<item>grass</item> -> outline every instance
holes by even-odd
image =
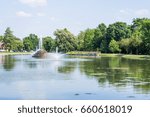
[[[98,53],[98,56],[105,57],[120,57],[128,59],[141,60],[150,60],[150,55],[139,55],[125,54],[119,54],[105,53]],[[82,51],[73,51],[71,52],[66,53],[69,55],[75,55],[75,56],[79,54],[84,55],[85,53],[85,55],[91,52],[88,52],[84,51],[86,52]]]
[[[150,55],[124,55],[123,58],[131,59],[142,60],[150,60]]]
[[[137,55],[123,54],[107,54],[103,53],[99,56],[106,57],[118,57],[119,56],[123,58],[130,59],[143,60],[150,60],[150,55]]]
[[[122,56],[122,54],[115,54],[105,53],[101,53],[100,56],[105,57],[115,57]]]
[[[94,52],[88,51],[73,51],[65,53],[69,55],[82,56],[99,56],[100,54],[100,52],[96,52],[92,51]]]
[[[32,54],[32,52],[0,52],[0,55],[25,55]]]

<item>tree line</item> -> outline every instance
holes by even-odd
[[[61,52],[78,51],[100,51],[104,53],[114,53],[135,54],[150,54],[150,19],[148,18],[135,18],[137,19],[133,19],[131,26],[124,22],[116,22],[107,26],[103,23],[99,24],[96,28],[92,29],[87,29],[83,31],[82,31],[76,36],[67,29],[57,29],[54,33],[55,38],[54,39],[50,36],[47,36],[43,38],[43,47],[46,51],[51,52],[49,51],[54,51],[57,46]],[[0,41],[3,42],[5,50],[12,51],[10,50],[17,51],[35,51],[37,47],[38,49],[39,38],[38,36],[34,34],[30,34],[30,35],[22,39],[22,40],[13,35],[13,33],[10,28],[7,28],[3,36],[0,36]]]

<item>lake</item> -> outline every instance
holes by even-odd
[[[0,100],[29,100],[27,99],[35,100],[39,100],[43,99],[50,100],[135,100],[139,99],[141,100],[150,99],[150,60],[135,60],[127,59],[120,57],[104,57],[96,58],[78,57],[64,56],[59,59],[54,59],[56,58],[51,57],[40,59],[32,58],[31,55],[13,55],[15,56],[7,55],[0,55]]]

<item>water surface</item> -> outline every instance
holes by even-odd
[[[92,100],[114,100],[130,99],[128,100],[145,99],[150,99],[150,61],[146,60],[132,60],[119,57],[115,57],[87,58],[71,57],[65,56],[60,59],[56,59],[52,57],[40,59],[36,59],[31,57],[31,55],[21,55],[9,56],[11,55],[4,56],[0,55],[0,100],[5,99],[5,100],[9,99],[13,100],[20,99],[45,99],[49,100],[53,99],[57,100],[61,99],[66,100],[66,99],[73,100],[71,99],[79,100],[77,99],[83,100],[81,99]]]

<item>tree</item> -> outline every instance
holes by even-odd
[[[28,51],[28,52],[32,50],[33,50],[33,45],[29,38],[27,37],[26,36],[23,40],[23,42],[24,50]]]
[[[3,41],[3,36],[0,36],[0,42]]]
[[[138,54],[139,52],[139,48],[142,42],[142,41],[139,35],[137,34],[139,33],[134,33],[130,39],[129,42],[129,47],[132,54]]]
[[[133,19],[131,27],[132,33],[136,31],[141,32],[141,28],[142,28],[143,21],[148,20],[150,19],[147,18],[135,18],[137,19]]]
[[[107,38],[110,42],[111,40],[112,39],[116,39],[114,40],[119,41],[124,38],[129,38],[131,36],[131,32],[130,28],[126,23],[122,22],[117,22],[113,24],[110,24],[107,29],[106,39]]]
[[[135,36],[139,38],[135,40],[140,42],[137,42],[141,44],[140,45],[139,52],[142,54],[150,54],[149,50],[150,50],[149,46],[150,40],[149,42],[150,38],[149,39],[150,35],[150,31],[149,33],[150,27],[150,23],[149,25],[150,19],[146,18],[137,18],[133,20],[133,23],[131,27],[132,31],[132,35],[136,35],[135,34],[137,35]],[[134,39],[133,41],[135,41]]]
[[[8,27],[5,32],[4,35],[3,42],[6,50],[10,51],[12,49],[12,45],[14,41],[15,37],[13,34],[13,33],[10,29],[9,27]]]
[[[117,42],[113,39],[112,39],[109,45],[109,48],[112,53],[119,52],[120,52],[120,50],[118,42]]]
[[[147,19],[143,21],[142,24],[142,28],[141,26],[142,32],[142,39],[143,43],[142,41],[143,50],[147,51],[144,53],[149,54],[150,54],[150,19]]]
[[[102,41],[100,46],[101,48],[100,47],[101,52],[107,53],[109,49],[107,40],[106,39],[105,37]]]
[[[59,51],[65,52],[77,50],[77,41],[75,36],[65,28],[66,29],[57,29],[54,33],[54,34],[56,37],[56,47],[60,48],[59,49]]]
[[[43,45],[44,49],[48,52],[53,51],[55,47],[55,42],[52,38],[48,36],[48,37],[43,38]]]
[[[20,51],[18,52],[23,51],[23,42],[19,39],[15,39],[13,43],[12,48],[13,51],[17,52]]]
[[[85,33],[86,32],[82,31],[78,34],[77,39],[77,50],[79,51],[83,51],[84,49],[84,43]]]
[[[126,39],[122,39],[119,43],[120,48],[122,53],[128,54],[129,52],[130,39],[128,38]]]
[[[95,30],[93,29],[88,29],[85,31],[84,42],[84,47],[83,47],[85,51],[90,51],[94,50],[94,46],[93,42]]]
[[[96,29],[95,29],[93,42],[94,50],[98,50],[96,49],[100,50],[101,46],[103,40],[105,40],[106,29],[106,25],[102,23],[101,24],[100,23]]]
[[[30,41],[31,41],[33,46],[33,50],[37,50],[36,49],[39,45],[39,40],[38,36],[34,34],[30,34],[29,37]]]
[[[35,50],[34,51],[38,48],[39,43],[39,39],[37,35],[33,34],[28,35],[30,36],[24,38],[23,41],[24,49],[27,51]]]

